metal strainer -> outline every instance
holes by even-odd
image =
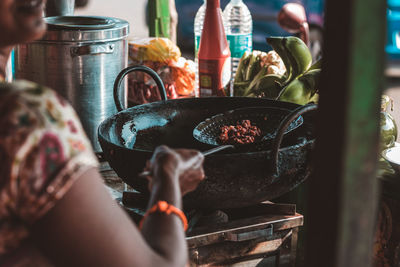
[[[228,111],[224,113],[218,114],[210,118],[208,118],[197,125],[193,131],[194,138],[200,142],[213,146],[219,146],[224,145],[219,139],[222,127],[228,125],[234,125],[244,120],[250,120],[252,125],[256,125],[261,131],[261,137],[251,144],[235,144],[235,147],[257,148],[257,146],[263,146],[274,138],[279,125],[292,111],[288,109],[271,107],[250,107],[248,108],[242,108]],[[293,121],[285,131],[284,135],[294,130],[303,124],[303,117],[298,115],[298,118]]]

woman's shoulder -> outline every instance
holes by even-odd
[[[4,140],[8,138],[18,139],[19,146],[28,137],[36,142],[43,137],[54,136],[62,142],[64,147],[72,147],[68,149],[72,154],[66,156],[73,156],[80,151],[91,151],[92,149],[76,113],[70,104],[53,90],[35,83],[23,80],[19,80],[11,83],[0,83],[0,130],[0,136]]]
[[[61,97],[54,91],[44,86],[25,80],[18,80],[11,83],[0,83],[0,108],[7,111],[7,119],[12,117],[10,113],[16,113],[18,114],[22,112],[34,113],[40,117],[45,117],[46,114],[53,115],[56,109],[62,110],[63,109],[69,110],[73,112],[71,107],[66,100]],[[51,122],[59,118],[51,118]],[[5,117],[4,111],[0,116]],[[42,123],[47,119],[43,118]]]
[[[19,80],[11,83],[0,83],[0,118],[0,127],[7,130],[0,132],[0,136],[7,138],[4,134],[33,135],[36,133],[43,134],[43,132],[52,132],[57,135],[64,132],[75,134],[76,133],[85,136],[83,129],[78,129],[75,125],[80,123],[76,113],[66,100],[61,97],[54,91],[48,88],[35,83],[23,80]]]
[[[46,102],[54,103],[55,96],[51,90],[31,82],[22,80],[11,83],[4,82],[0,83],[0,130],[0,137],[4,140],[18,140],[18,145],[21,145],[29,135],[33,134],[38,130],[47,127],[47,121],[45,108]],[[12,146],[17,146],[16,141],[12,142]]]
[[[0,254],[10,248],[15,248],[22,239],[29,235],[29,230],[25,226],[31,224],[52,208],[55,204],[69,189],[77,178],[85,171],[98,165],[90,143],[74,110],[68,103],[54,91],[34,83],[26,81],[17,81],[12,83],[0,83],[0,158],[2,162],[2,168],[0,168],[0,217],[2,221],[0,225]],[[21,223],[15,224],[16,220]]]
[[[28,81],[24,80],[18,80],[11,83],[3,82],[0,83],[0,99],[3,105],[5,101],[23,101],[30,105],[26,107],[37,108],[39,104],[46,100],[59,102],[62,106],[66,106],[69,104],[54,91],[46,87],[33,82]]]

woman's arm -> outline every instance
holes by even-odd
[[[38,243],[40,248],[56,265],[65,266],[167,266],[176,267],[185,265],[187,260],[186,243],[182,223],[178,216],[156,213],[149,215],[144,224],[142,236],[125,212],[112,200],[101,181],[101,177],[96,169],[92,169],[84,174],[72,187],[68,193],[46,215],[36,222],[32,229],[34,241]],[[160,157],[153,157],[151,171],[154,177],[151,182],[152,186],[152,194],[150,206],[160,200],[164,200],[180,208],[181,204],[181,192],[186,190],[191,186],[186,186],[181,190],[178,179],[184,184],[183,179],[190,184],[198,184],[202,178],[202,169],[194,172],[188,168],[189,158],[180,157],[168,150]],[[198,161],[202,162],[202,158],[196,154]]]
[[[157,148],[153,157],[149,163],[149,169],[152,174],[153,178],[149,177],[150,181],[149,185],[152,193],[148,208],[150,208],[160,200],[164,200],[178,208],[182,209],[182,195],[195,189],[204,176],[202,165],[204,158],[202,154],[197,151],[191,150],[172,150],[165,146],[162,146]],[[149,245],[166,259],[176,265],[172,266],[182,266],[178,264],[187,261],[187,250],[182,221],[175,215],[168,215],[157,213],[151,213],[144,222],[142,233]],[[175,237],[184,242],[174,242]],[[185,253],[176,253],[180,251]]]

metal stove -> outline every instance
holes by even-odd
[[[292,204],[279,204],[267,202],[244,208],[213,211],[208,212],[193,210],[185,212],[189,221],[189,228],[187,232],[187,241],[189,249],[190,266],[223,266],[246,267],[276,266],[286,267],[295,265],[298,228],[303,225],[303,215],[296,213],[296,206]],[[101,167],[101,172],[108,188],[114,197],[137,224],[145,213],[147,201],[140,193],[133,191],[126,191],[123,182],[104,162]]]

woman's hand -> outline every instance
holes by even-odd
[[[204,178],[204,171],[202,165],[203,165],[204,157],[199,151],[187,149],[171,149],[166,146],[160,146],[156,148],[151,159],[147,163],[146,169],[150,172],[151,176],[148,176],[149,182],[149,191],[156,185],[162,185],[166,180],[169,181],[179,182],[182,196],[191,191],[195,190],[198,185]]]

